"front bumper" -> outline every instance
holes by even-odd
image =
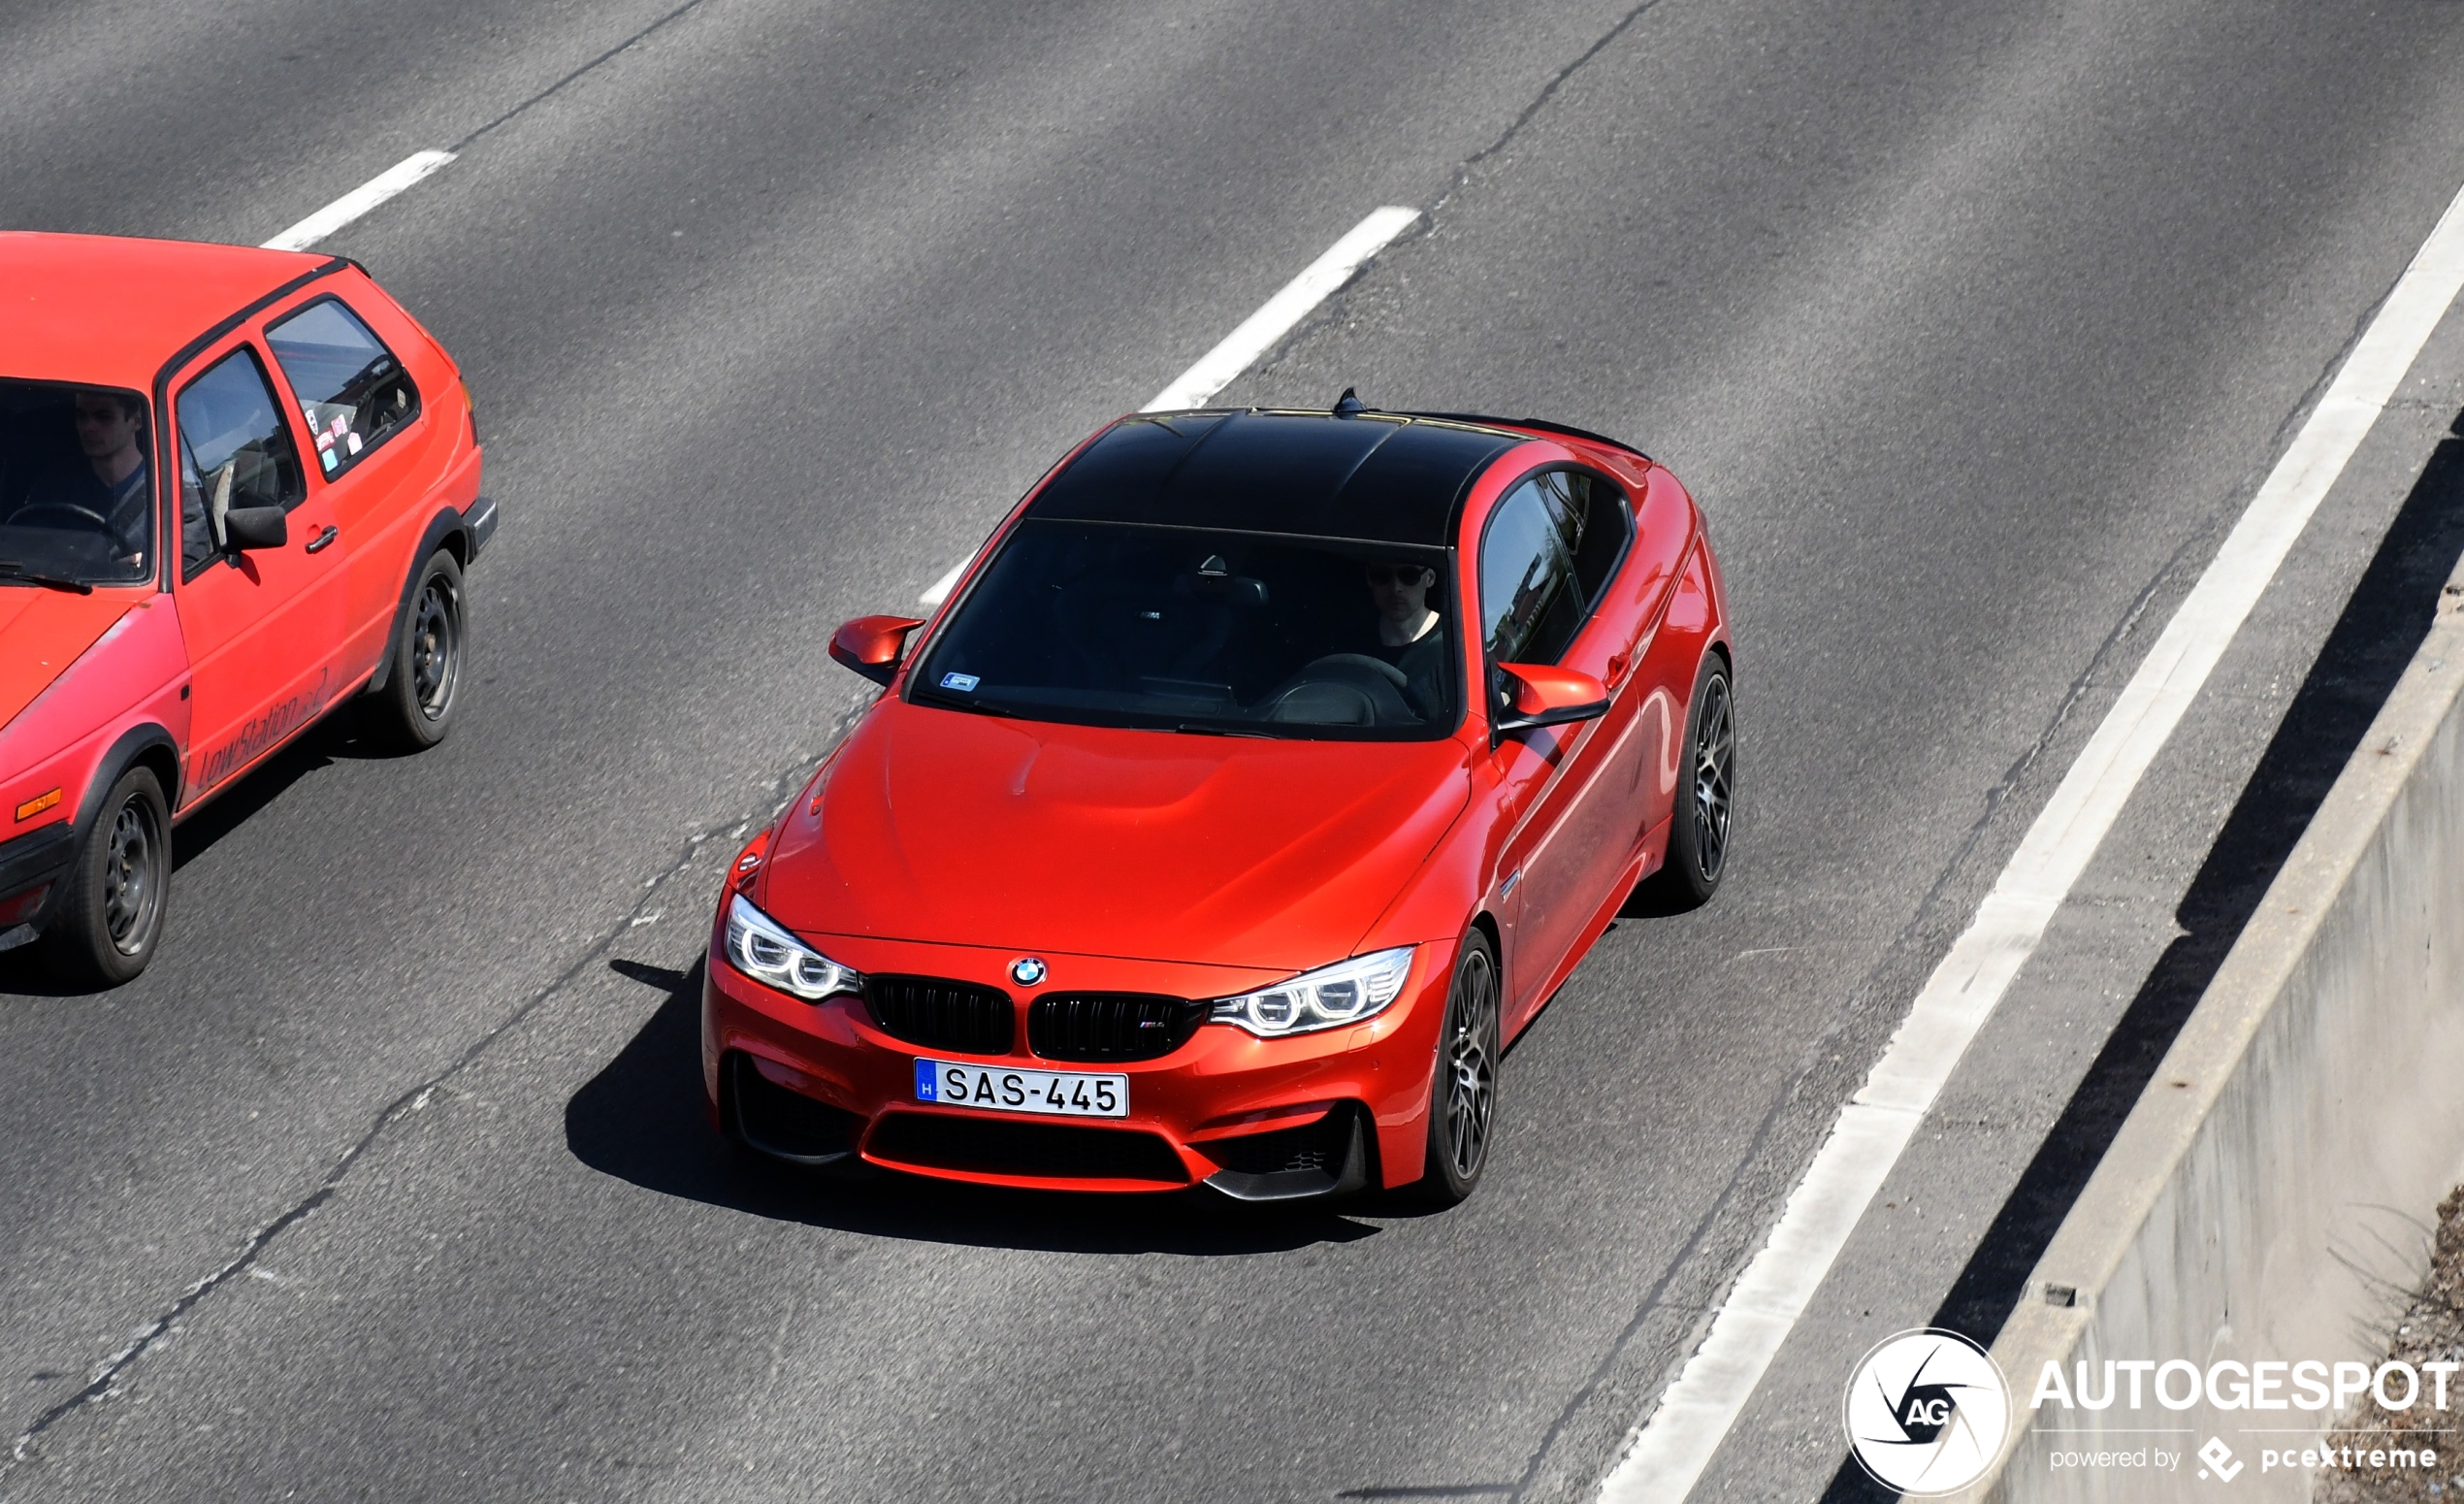
[[[862,999],[847,995],[811,1004],[743,977],[713,945],[705,971],[702,1044],[705,1089],[715,1123],[779,1157],[819,1164],[852,1158],[912,1173],[981,1184],[1097,1192],[1161,1192],[1201,1184],[1242,1200],[1284,1200],[1411,1182],[1421,1173],[1435,1048],[1454,959],[1444,943],[1421,946],[1402,997],[1367,1023],[1269,1041],[1227,1024],[1202,1023],[1185,1044],[1154,1061],[1091,1062],[1047,1059],[1031,1054],[1023,1026],[1007,1055],[975,1055],[912,1043],[882,1030]],[[831,957],[867,973],[931,976],[1000,988],[1022,1013],[1034,995],[1057,990],[1222,996],[1278,979],[1277,974],[1095,957],[1050,956],[1052,974],[1035,990],[1005,982],[1013,952],[815,935]],[[916,1100],[913,1091],[919,1057],[993,1067],[1120,1073],[1128,1078],[1128,1115],[1109,1120],[1001,1112]]]
[[[57,899],[58,892],[71,867],[76,849],[75,834],[67,822],[58,822],[0,843],[0,952],[35,939]]]
[[[496,532],[500,518],[499,506],[493,498],[482,495],[475,498],[463,514],[469,558],[467,563],[475,564]]]

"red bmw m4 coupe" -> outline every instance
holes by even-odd
[[[813,1164],[853,1159],[942,1179],[1089,1191],[1162,1191],[1201,1184],[1244,1201],[1331,1197],[1382,1187],[1452,1203],[1478,1183],[1494,1137],[1499,1059],[1644,880],[1681,906],[1708,899],[1724,875],[1732,829],[1735,713],[1727,601],[1697,506],[1669,471],[1620,442],[1541,421],[1364,409],[1348,391],[1332,411],[1202,410],[1124,417],[1068,456],[1001,524],[932,622],[866,616],[838,630],[830,653],[887,690],[797,798],[736,859],[712,928],[702,1011],[704,1086],[719,1129],[766,1154]]]

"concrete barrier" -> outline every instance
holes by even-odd
[[[1996,1468],[1960,1497],[2009,1501],[2216,1498],[2308,1499],[2312,1474],[2297,1466],[2260,1470],[2260,1452],[2312,1446],[2337,1417],[2314,1410],[2224,1408],[2205,1389],[2188,1409],[2029,1407],[2048,1361],[2099,1387],[2105,1360],[2378,1362],[2402,1292],[2424,1273],[2436,1203],[2464,1174],[2464,566],[2444,590],[2431,631],[2048,1248],[1993,1350],[2013,1387],[2013,1431]],[[2179,1466],[2054,1466],[2058,1455],[2104,1452],[2133,1456],[2157,1449],[2180,1455]],[[2203,1483],[2199,1451],[2214,1440],[2231,1452]],[[2464,1428],[2464,1373],[2448,1386],[2452,1424]],[[2445,1469],[2464,1472],[2464,1429],[2455,1430]]]

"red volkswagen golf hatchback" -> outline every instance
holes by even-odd
[[[1541,422],[1364,410],[1348,393],[1333,411],[1214,410],[1130,416],[1102,431],[1053,472],[999,528],[933,623],[869,616],[839,630],[831,653],[889,690],[778,821],[740,853],[714,921],[704,993],[704,1082],[718,1126],[762,1152],[815,1164],[853,1157],[919,1174],[1015,1186],[1150,1192],[1202,1184],[1248,1201],[1409,1187],[1447,1203],[1476,1185],[1493,1138],[1499,1059],[1645,878],[1684,904],[1709,898],[1728,862],[1734,770],[1731,657],[1723,586],[1695,504],[1670,472],[1615,441]]]
[[[356,265],[340,258],[236,246],[0,232],[0,951],[41,938],[61,969],[89,984],[126,981],[148,964],[163,929],[171,868],[171,829],[344,699],[367,691],[381,727],[411,748],[441,740],[452,721],[466,632],[461,574],[492,534],[497,511],[477,494],[482,459],[467,392],[448,355]]]

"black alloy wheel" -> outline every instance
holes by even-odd
[[[1500,1048],[1500,981],[1494,954],[1485,935],[1475,929],[1468,935],[1460,951],[1439,1040],[1433,1079],[1426,1168],[1416,1190],[1422,1199],[1441,1206],[1461,1202],[1476,1186],[1486,1165],[1495,1127]]]
[[[1734,831],[1735,764],[1735,708],[1731,673],[1726,662],[1712,653],[1700,670],[1689,712],[1685,775],[1672,813],[1667,859],[1657,881],[1664,895],[1683,907],[1700,906],[1716,893],[1727,867]]]
[[[110,987],[134,979],[149,963],[163,928],[172,867],[169,814],[159,782],[152,770],[140,767],[124,771],[108,792],[66,877],[54,918],[43,939],[53,968],[74,984]]]
[[[426,561],[415,585],[387,684],[379,694],[381,715],[391,738],[408,750],[420,750],[441,741],[449,732],[457,703],[467,638],[463,582],[459,565],[450,551],[440,549]]]

